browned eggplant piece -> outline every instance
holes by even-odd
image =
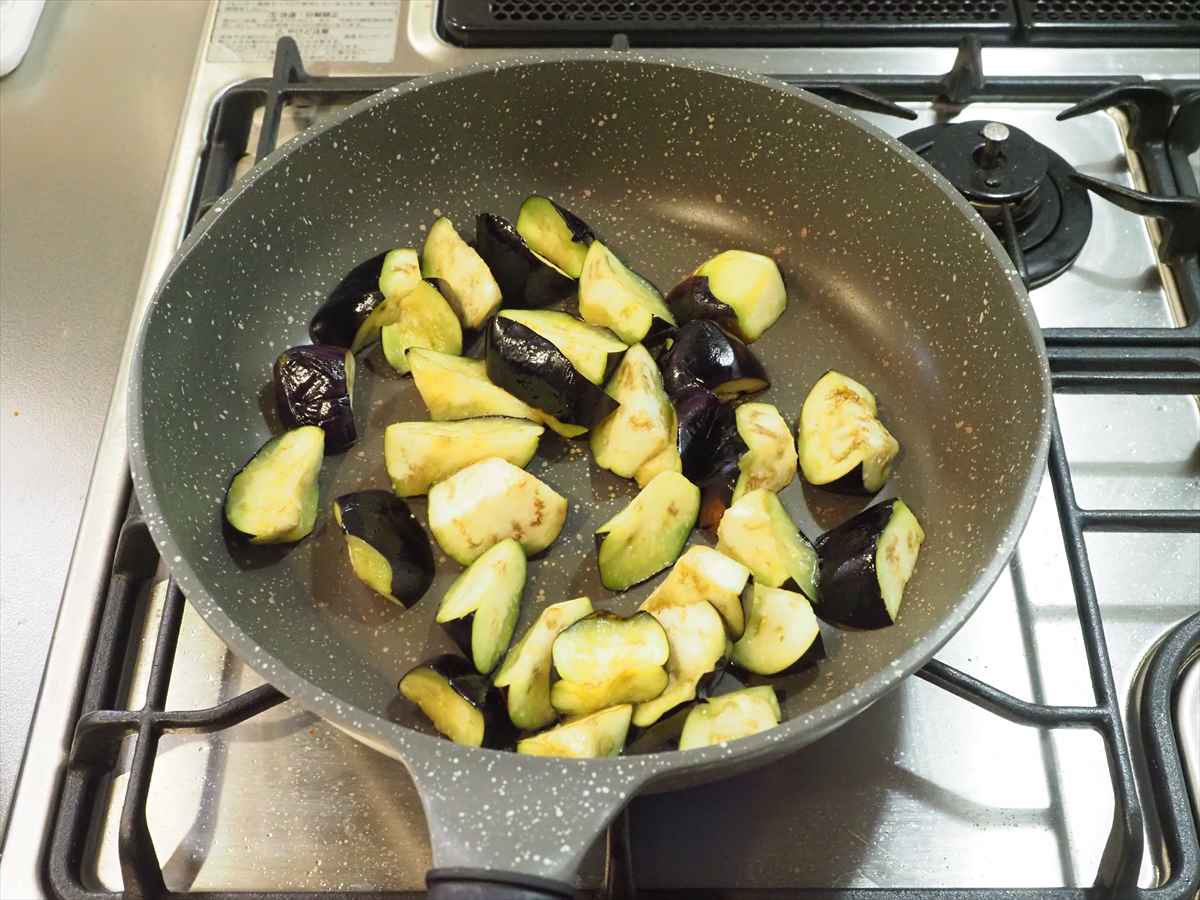
[[[563,300],[575,292],[576,280],[551,262],[533,251],[507,219],[488,213],[477,216],[475,247],[499,284],[505,305],[510,307],[531,308],[550,306]]]
[[[392,602],[408,607],[416,603],[431,585],[434,573],[434,561],[429,537],[403,500],[386,490],[366,490],[339,496],[334,503],[334,517],[345,536],[349,557],[355,575],[368,586]]]
[[[273,378],[278,411],[283,424],[290,429],[308,425],[320,427],[325,431],[327,451],[334,453],[345,450],[355,442],[357,435],[352,405],[355,362],[353,354],[346,348],[327,345],[305,345],[288,349],[278,356],[273,367]]]
[[[668,682],[667,664],[670,652],[667,634],[656,618],[648,612],[640,612],[626,618],[605,611],[586,616],[564,630],[555,638],[552,649],[553,666],[560,679],[551,686],[550,702],[560,714],[571,716],[582,715],[614,705],[650,700],[661,694]]]
[[[723,402],[738,396],[763,390],[769,386],[766,370],[746,344],[728,334],[713,321],[696,319],[677,328],[670,349],[664,354],[661,364],[665,388],[672,397],[686,387],[699,386],[709,389]]]
[[[767,586],[755,581],[744,633],[733,645],[732,656],[734,664],[746,671],[759,675],[783,675],[797,672],[824,658],[825,653],[818,622],[809,599],[801,593]]]
[[[387,253],[385,252],[363,262],[350,271],[327,296],[310,321],[309,334],[314,344],[321,344],[347,348],[351,346],[358,328],[376,306],[383,302],[385,296],[379,289],[379,280]]]
[[[601,388],[587,379],[553,343],[519,322],[507,317],[497,316],[492,321],[487,333],[486,361],[488,379],[519,399],[565,423],[591,427],[603,420],[617,408],[618,403]]]
[[[892,625],[898,618],[905,588],[913,572],[925,534],[917,519],[902,500],[894,499],[870,507],[817,539],[815,544],[820,561],[821,600],[817,607],[822,618],[830,622],[855,628],[872,629]]]
[[[398,687],[401,694],[416,705],[440,733],[456,743],[467,746],[501,748],[512,747],[517,735],[506,714],[504,700],[499,690],[490,684],[486,676],[478,674],[465,658],[446,653],[414,668],[400,679]]]
[[[799,467],[806,481],[845,493],[874,494],[885,485],[900,449],[899,443],[878,418],[876,397],[864,384],[831,369],[819,379],[808,394],[802,407],[797,437]]]
[[[716,298],[709,289],[709,281],[706,276],[692,275],[675,286],[667,295],[666,302],[678,322],[682,324],[695,320],[709,320],[715,322],[731,334],[738,334],[738,321],[736,312],[732,307]]]

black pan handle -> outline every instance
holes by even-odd
[[[520,873],[456,867],[431,869],[426,876],[429,900],[571,900],[575,893],[573,886],[560,881]]]

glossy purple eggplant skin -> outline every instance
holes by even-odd
[[[732,307],[716,298],[709,288],[709,279],[705,276],[692,275],[682,281],[669,292],[664,301],[680,325],[695,320],[710,320],[716,322],[731,334],[740,335],[736,313]]]
[[[895,500],[889,500],[869,507],[835,528],[821,535],[814,543],[819,559],[821,601],[812,607],[822,620],[858,629],[875,629],[893,625],[882,599],[876,571],[877,544],[892,515]]]
[[[486,331],[486,366],[489,379],[526,403],[548,413],[563,422],[591,427],[605,418],[620,405],[599,387],[583,376],[554,344],[522,324],[506,317],[496,316]]]
[[[313,343],[350,348],[358,328],[371,312],[384,298],[378,286],[386,251],[361,263],[349,272],[334,288],[314,314],[309,324],[309,334]]]
[[[427,667],[445,679],[454,691],[482,713],[484,718],[484,733],[483,746],[495,749],[514,749],[517,737],[517,731],[509,719],[506,704],[501,691],[492,685],[489,676],[479,674],[468,659],[448,652],[433,658],[413,668]]]
[[[681,457],[683,474],[695,484],[702,487],[716,480],[724,480],[730,476],[736,481],[740,456],[749,449],[738,432],[733,408],[720,402],[712,392],[701,386],[690,386],[672,395],[678,424],[677,437],[677,448]]]
[[[551,205],[556,209],[571,232],[573,242],[588,246],[598,238],[594,230],[577,215],[550,199]]]
[[[726,332],[712,320],[696,319],[678,327],[673,337],[674,341],[660,360],[665,389],[672,396],[688,386],[702,386],[715,392],[734,381],[747,381],[752,383],[749,391],[761,390],[770,386],[765,368],[746,344]]]
[[[386,558],[391,567],[392,581],[390,593],[407,608],[416,603],[429,589],[435,573],[435,565],[430,540],[425,530],[402,499],[385,490],[365,490],[339,496],[335,502],[340,510],[342,530],[365,541]]]
[[[505,307],[534,308],[549,306],[564,300],[576,291],[578,282],[536,256],[511,223],[502,217],[487,213],[478,215],[476,222],[475,248],[489,268],[500,287]]]
[[[327,345],[304,345],[288,349],[278,356],[273,367],[273,379],[279,416],[287,429],[308,425],[320,426],[325,432],[328,453],[342,452],[356,442],[357,432],[352,408],[351,383],[346,366],[347,348]]]

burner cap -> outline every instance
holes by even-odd
[[[1008,247],[1013,238],[1006,234],[1005,213],[1009,215],[1025,267],[1022,275],[1029,287],[1036,287],[1053,279],[1068,268],[1081,251],[1091,227],[1091,207],[1087,192],[1072,180],[1073,169],[1065,160],[1018,128],[995,121],[972,121],[929,126],[902,136],[900,140],[921,155],[969,201]]]

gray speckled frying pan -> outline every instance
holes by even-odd
[[[1046,359],[1028,298],[998,242],[966,203],[917,156],[852,115],[818,98],[760,77],[674,65],[632,54],[595,53],[525,60],[421,79],[370,97],[276,151],[230,191],[187,239],[163,280],[144,324],[130,393],[130,447],[136,490],[165,558],[194,606],[239,655],[290,696],[408,767],[423,797],[440,875],[431,876],[432,896],[559,896],[594,836],[637,790],[672,788],[734,773],[805,746],[857,714],[928,660],[972,612],[1009,558],[1032,505],[1046,457],[1050,395]],[[716,251],[738,246],[775,256],[789,285],[790,307],[755,348],[774,381],[766,398],[794,423],[809,386],[832,366],[870,385],[904,450],[888,490],[905,498],[929,535],[897,626],[877,631],[829,634],[830,660],[786,686],[785,723],[767,733],[704,749],[575,762],[464,748],[433,735],[397,697],[396,679],[412,665],[451,646],[432,620],[439,597],[460,568],[441,558],[433,589],[409,612],[381,601],[353,578],[328,507],[333,497],[352,489],[387,486],[381,442],[387,423],[427,417],[411,381],[373,372],[360,377],[356,400],[361,440],[346,454],[327,457],[321,477],[322,515],[309,539],[271,555],[234,558],[221,534],[221,501],[228,478],[278,426],[266,410],[272,360],[283,348],[307,341],[306,324],[324,294],[354,265],[392,246],[419,246],[431,220],[445,214],[469,232],[477,211],[514,217],[522,197],[549,194],[590,222],[623,257],[665,290]],[[549,552],[532,562],[520,629],[546,604],[585,593],[601,608],[631,611],[659,579],[615,597],[600,586],[592,549],[592,530],[632,498],[636,486],[595,468],[584,446],[547,438],[530,469],[572,501],[566,529]],[[810,537],[843,519],[867,502],[834,498],[796,482],[781,496]]]

